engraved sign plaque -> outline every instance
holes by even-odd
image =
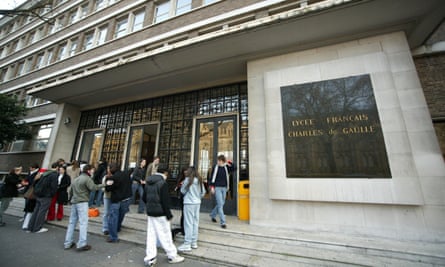
[[[281,94],[286,164],[286,177],[291,178],[391,178],[391,174],[388,161],[384,140],[371,81],[369,74],[329,80],[281,87]]]

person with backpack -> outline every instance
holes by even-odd
[[[56,193],[58,188],[58,174],[57,170],[60,165],[56,162],[51,165],[51,169],[43,173],[41,177],[34,185],[34,194],[36,198],[36,204],[35,208],[28,225],[28,232],[37,233],[43,233],[48,231],[48,229],[43,227],[43,225],[53,197]]]
[[[198,242],[198,236],[199,220],[201,199],[203,198],[206,193],[202,178],[199,175],[194,167],[189,167],[187,171],[185,180],[181,188],[181,192],[183,195],[183,204],[184,226],[185,234],[184,243],[177,249],[182,252],[189,252],[193,249],[197,249],[198,247],[197,240]]]
[[[179,263],[184,261],[183,257],[177,254],[177,250],[173,242],[170,227],[170,221],[173,217],[170,208],[170,198],[168,189],[168,185],[166,181],[169,173],[168,167],[160,163],[155,174],[148,177],[146,182],[143,199],[146,203],[147,221],[146,255],[144,258],[144,262],[145,266],[154,266],[157,261],[157,240],[160,243],[167,255],[169,263]]]
[[[18,192],[17,189],[24,186],[21,181],[19,177],[22,171],[22,167],[17,167],[13,169],[12,169],[6,177],[4,181],[4,184],[2,190],[2,196],[0,200],[1,201],[0,210],[0,227],[2,227],[6,225],[6,224],[3,220],[3,215],[4,213],[8,208],[13,198],[18,196]]]

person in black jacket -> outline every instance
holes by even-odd
[[[58,186],[58,174],[57,169],[59,164],[56,162],[51,165],[51,169],[42,174],[41,178],[34,184],[34,194],[36,197],[36,206],[33,213],[28,226],[28,231],[35,233],[43,233],[48,231],[48,229],[42,227],[45,222],[46,213],[47,213],[53,197],[56,194]]]
[[[9,205],[13,198],[18,196],[18,191],[16,190],[24,185],[21,183],[19,175],[20,175],[22,171],[22,167],[17,167],[13,169],[12,169],[8,175],[6,177],[4,181],[3,196],[0,200],[1,201],[0,210],[0,227],[7,225],[3,221],[3,213],[8,209]]]
[[[110,209],[108,231],[109,229],[109,236],[106,241],[113,243],[119,241],[118,237],[118,233],[121,229],[122,223],[126,213],[128,212],[132,194],[131,187],[131,180],[129,174],[125,171],[121,171],[119,165],[115,163],[111,163],[110,166],[111,177],[106,178],[106,184],[105,189],[107,192],[111,192],[111,202]]]
[[[144,213],[145,209],[145,205],[142,199],[143,192],[143,188],[145,184],[146,164],[146,160],[145,158],[141,158],[140,163],[140,165],[136,168],[132,174],[132,204],[136,204],[136,191],[139,195],[138,213]]]
[[[56,193],[53,197],[48,211],[47,217],[47,221],[54,221],[55,219],[59,220],[59,221],[63,219],[64,213],[63,205],[68,204],[68,193],[67,189],[71,184],[71,178],[66,172],[66,165],[58,166],[58,188]],[[56,203],[57,205],[57,211],[56,208]]]
[[[146,255],[144,259],[145,266],[152,266],[156,263],[157,249],[156,244],[158,239],[168,258],[169,263],[178,263],[184,261],[184,258],[177,254],[177,249],[173,242],[170,227],[170,221],[173,216],[170,209],[170,199],[168,185],[166,181],[169,171],[167,167],[161,164],[160,164],[155,174],[148,177],[145,187],[144,194],[144,199],[146,203],[146,211],[148,216],[147,225]]]
[[[95,171],[93,176],[93,180],[95,184],[102,184],[102,180],[105,175],[106,175],[107,171],[107,167],[108,165],[105,158],[104,158],[98,162],[98,165],[96,171]],[[103,190],[95,190],[97,191],[92,191],[90,194],[89,207],[100,207],[102,203],[103,194]]]
[[[32,194],[29,196],[26,195],[27,190],[33,190],[33,185],[37,175],[40,169],[39,164],[35,163],[29,167],[29,173],[26,179],[27,187],[25,193],[25,205],[24,210],[25,214],[24,215],[24,219],[22,227],[23,230],[28,230],[28,225],[35,207],[36,203],[36,201],[34,197],[32,197]]]

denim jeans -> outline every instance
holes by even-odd
[[[194,244],[192,243],[197,243],[198,239],[199,218],[200,212],[200,204],[184,204],[183,210],[184,220],[184,225],[185,235],[184,244],[189,245]]]
[[[227,188],[225,187],[216,187],[215,190],[215,195],[216,205],[210,214],[211,218],[215,218],[217,215],[218,214],[220,218],[220,223],[221,225],[225,225],[226,224],[224,212],[223,208],[224,208],[225,201],[227,192]]]
[[[109,226],[109,232],[110,238],[113,242],[118,240],[118,233],[121,229],[122,223],[126,213],[129,211],[130,199],[128,199],[115,203],[111,203],[110,208],[110,214],[108,228]]]
[[[104,201],[103,218],[102,232],[108,232],[109,230],[108,223],[109,225],[110,207],[111,203],[111,199],[109,198],[105,198],[103,199]]]
[[[91,191],[89,200],[88,205],[89,203],[89,207],[94,207],[92,206],[100,207],[102,202],[103,191],[102,190],[99,190],[95,191]]]
[[[138,183],[133,183],[132,186],[132,202],[130,203],[135,204],[136,202],[136,192],[138,192],[139,196],[139,202],[138,209],[138,213],[144,213],[145,211],[145,204],[143,200],[142,199],[144,190],[142,185]]]
[[[77,249],[87,245],[88,215],[88,202],[82,202],[80,203],[72,204],[71,208],[71,212],[68,226],[65,239],[64,246],[65,248],[69,248],[74,241],[74,233],[76,226],[77,222],[79,222],[79,239],[77,243]]]

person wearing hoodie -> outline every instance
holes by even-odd
[[[183,204],[184,226],[185,234],[184,243],[177,249],[182,252],[189,252],[193,249],[197,249],[198,247],[197,240],[198,242],[198,237],[199,219],[201,199],[203,198],[206,192],[202,179],[197,173],[195,167],[189,167],[187,171],[186,177],[183,184],[181,188],[181,192],[183,195]]]
[[[157,248],[157,240],[160,243],[167,255],[169,263],[176,263],[183,262],[185,259],[177,254],[177,250],[173,242],[170,227],[170,221],[173,217],[170,208],[169,192],[168,185],[166,181],[169,173],[167,166],[160,164],[157,169],[156,173],[148,177],[145,185],[143,199],[146,203],[147,221],[146,255],[144,259],[145,266],[152,266],[156,264]]]

